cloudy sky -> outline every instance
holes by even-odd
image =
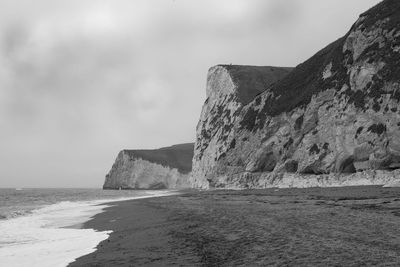
[[[209,67],[221,63],[256,65],[294,66],[311,56],[324,46],[345,34],[360,13],[379,2],[377,0],[116,0],[0,0],[0,187],[100,187],[119,150],[126,148],[155,148],[194,140],[197,121],[205,95],[206,74]]]

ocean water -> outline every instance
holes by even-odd
[[[133,199],[171,195],[177,192],[167,190],[147,191],[122,190],[80,189],[0,189],[0,266],[65,266],[79,257],[93,252],[98,244],[109,237],[110,231],[96,231],[92,229],[82,229],[82,224],[111,204],[110,202]]]

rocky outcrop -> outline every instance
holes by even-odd
[[[261,66],[218,65],[209,69],[207,79],[206,101],[203,106],[199,122],[197,126],[197,136],[195,146],[195,152],[193,160],[193,173],[191,182],[194,187],[203,187],[204,179],[207,173],[209,166],[213,166],[224,152],[224,148],[231,145],[232,139],[228,136],[234,134],[233,127],[238,116],[243,107],[253,100],[255,96],[263,92],[266,88],[285,76],[293,69],[291,68]]]
[[[192,184],[198,188],[221,187],[237,188],[283,186],[312,186],[364,184],[383,184],[400,178],[396,170],[400,167],[400,1],[385,0],[360,16],[347,34],[320,51],[288,74],[284,74],[268,84],[268,78],[262,79],[263,73],[250,70],[246,75],[234,77],[228,66],[218,66],[210,69],[207,85],[207,97],[197,129],[193,166]],[[240,72],[241,66],[234,66],[235,71]]]
[[[190,187],[189,180],[191,169],[191,163],[193,155],[193,143],[183,144],[152,150],[122,150],[118,155],[110,171],[106,176],[105,182],[103,188],[106,189],[159,189],[186,188]]]

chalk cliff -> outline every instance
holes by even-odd
[[[186,188],[190,187],[189,180],[189,176],[192,168],[191,163],[193,155],[193,143],[189,143],[151,150],[122,150],[118,155],[115,162],[106,177],[103,189],[159,189]]]
[[[268,87],[288,74],[293,69],[291,68],[264,66],[219,65],[209,69],[207,77],[206,96],[207,97],[202,109],[199,122],[196,129],[197,135],[195,146],[195,152],[193,160],[193,168],[195,171],[192,176],[191,183],[194,187],[201,187],[205,176],[205,172],[218,161],[219,157],[228,145],[229,135],[234,135],[233,127],[238,116],[242,108],[254,99],[255,96],[263,92]]]
[[[229,188],[259,188],[277,186],[317,186],[390,183],[399,178],[400,154],[400,0],[386,0],[361,15],[346,35],[329,45],[287,74],[288,69],[271,68],[266,74],[262,68],[241,66],[217,66],[210,69],[207,82],[207,96],[197,128],[191,183],[198,188],[220,187]],[[271,79],[270,73],[280,73]]]

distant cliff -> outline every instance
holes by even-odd
[[[190,187],[189,181],[189,177],[192,167],[193,147],[194,143],[188,143],[152,150],[122,150],[118,155],[110,171],[106,176],[105,182],[103,186],[104,189],[155,189],[178,188],[185,188]]]
[[[347,34],[323,49],[289,73],[289,69],[240,66],[217,66],[210,69],[207,82],[207,98],[204,104],[197,130],[191,183],[198,188],[220,187],[229,188],[257,188],[277,186],[314,186],[368,184],[384,184],[399,178],[400,154],[400,0],[385,0],[360,16]]]

